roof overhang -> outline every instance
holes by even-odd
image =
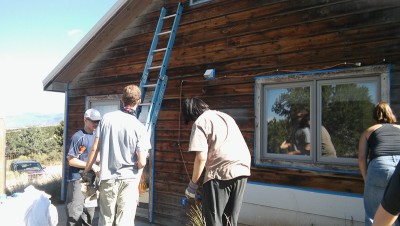
[[[114,5],[84,37],[49,74],[43,81],[43,87],[45,91],[64,92],[66,91],[68,83],[78,76],[79,73],[103,50],[131,23],[134,18],[141,14],[152,1],[153,0],[118,0]]]

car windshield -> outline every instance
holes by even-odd
[[[22,163],[17,165],[17,169],[18,171],[22,170],[20,171],[29,170],[41,170],[42,168],[40,164],[38,163]]]

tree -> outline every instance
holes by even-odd
[[[63,126],[63,122],[61,122],[59,126],[39,127],[32,127],[23,129],[8,131],[6,137],[6,154],[15,158],[21,156],[37,155],[48,154],[54,152],[61,153],[62,148]]]
[[[55,140],[60,147],[63,146],[64,127],[64,121],[61,121],[59,125],[55,128],[54,137]]]
[[[325,126],[330,133],[331,137],[336,149],[338,157],[347,157],[356,158],[358,141],[361,133],[366,128],[372,123],[371,111],[373,107],[372,98],[367,87],[353,83],[328,85],[321,87],[321,96],[317,98],[321,102],[322,117],[321,121],[323,126]],[[268,121],[268,150],[273,153],[277,151],[278,140],[284,140],[281,138],[289,136],[296,123],[296,115],[299,110],[310,110],[310,89],[307,85],[306,87],[298,87],[283,89],[283,91],[275,100],[272,106],[272,110],[280,120],[275,119]]]

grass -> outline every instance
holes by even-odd
[[[185,226],[205,226],[206,224],[204,216],[203,218],[202,210],[202,206],[201,202],[194,202],[192,201],[189,203],[190,207],[187,213],[187,215],[189,218],[190,222]],[[231,226],[230,218],[225,215],[227,221],[226,226]]]
[[[202,205],[200,202],[196,202],[192,204],[188,204],[190,205],[189,211],[188,209],[187,215],[189,218],[190,222],[191,223],[186,225],[188,226],[205,226],[205,220],[202,214]]]
[[[30,185],[34,186],[38,190],[42,191],[50,195],[51,197],[50,199],[52,203],[60,203],[61,201],[60,197],[61,189],[61,175],[55,175],[46,177],[46,176],[39,178],[30,178],[25,174],[15,173],[14,177],[9,184],[7,180],[6,194],[9,196],[15,193],[23,193],[25,188],[26,188]]]

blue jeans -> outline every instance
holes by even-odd
[[[366,180],[364,188],[364,198],[365,220],[365,225],[368,226],[372,225],[373,219],[382,199],[385,189],[400,159],[399,155],[394,156],[384,156],[378,157],[369,162],[367,170]]]

